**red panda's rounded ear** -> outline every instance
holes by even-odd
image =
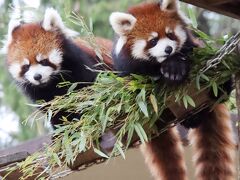
[[[21,25],[21,21],[18,19],[11,19],[9,22],[8,26],[8,30],[7,43],[10,44],[12,40],[12,35],[15,29],[16,29]]]
[[[179,8],[179,4],[178,0],[160,0],[160,6],[161,10],[166,11],[178,11]]]
[[[51,8],[47,8],[45,12],[43,21],[42,22],[42,26],[44,30],[49,31],[53,31],[58,29],[59,30],[63,30],[64,28],[64,24],[61,17],[57,11],[55,9]]]
[[[112,27],[115,32],[116,33],[120,36],[123,36],[130,32],[133,28],[137,20],[133,15],[127,13],[115,12],[110,15],[109,20]]]
[[[78,36],[79,34],[79,33],[66,27],[65,26],[60,15],[59,14],[55,9],[51,8],[47,8],[44,15],[44,18],[41,24],[42,28],[46,31],[53,31],[57,30],[66,35],[66,37],[71,37]]]

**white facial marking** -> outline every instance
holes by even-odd
[[[152,32],[148,39],[149,42],[150,40],[155,38],[158,37],[158,33],[156,32]]]
[[[124,38],[123,36],[119,38],[116,44],[115,53],[117,55],[118,55],[125,44],[127,40],[125,36]]]
[[[178,37],[179,41],[179,47],[180,49],[185,42],[186,42],[187,36],[186,31],[181,27],[183,26],[180,25],[176,26],[174,31],[176,36]]]
[[[109,18],[110,23],[113,29],[119,36],[123,36],[128,32],[130,32],[133,28],[136,22],[137,21],[135,17],[130,14],[118,12],[115,12],[111,14]]]
[[[22,65],[29,65],[30,63],[30,61],[26,58],[24,58]]]
[[[172,54],[176,51],[177,46],[176,41],[173,41],[168,38],[163,38],[158,41],[157,45],[150,49],[149,50],[150,55],[157,58],[157,61],[160,63],[164,61],[167,57],[168,54],[165,51],[166,47],[170,46],[171,48],[172,46],[172,51],[171,55]]]
[[[63,59],[62,58],[63,53],[58,49],[53,49],[49,54],[49,61],[55,65],[58,66],[62,63]]]
[[[18,63],[12,63],[11,66],[10,64],[8,69],[13,78],[18,81],[21,81],[20,73],[21,71],[21,65]]]
[[[37,62],[39,62],[43,59],[44,59],[43,55],[42,54],[38,54],[36,57]]]
[[[148,57],[145,53],[144,50],[147,44],[148,43],[144,40],[138,40],[133,44],[132,49],[132,56],[135,58],[146,59],[147,61]]]
[[[50,79],[50,77],[54,72],[53,68],[52,68],[48,66],[43,66],[39,64],[35,65],[30,66],[29,70],[24,74],[26,75],[24,75],[26,79],[30,82],[35,85],[39,85],[41,83],[45,83],[49,81]],[[42,77],[40,81],[36,81],[34,78],[34,77],[36,74],[40,74]]]
[[[166,33],[173,33],[173,31],[170,27],[166,27],[165,30]]]

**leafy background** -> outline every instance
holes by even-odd
[[[69,1],[59,0],[61,1],[36,0],[31,2],[31,0],[0,0],[0,40],[4,40],[7,32],[7,26],[10,16],[10,11],[12,6],[29,6],[29,5],[37,7],[36,12],[44,12],[45,7],[55,7],[60,13],[67,26],[72,28],[79,32],[82,32],[80,27],[71,23],[66,14],[73,11],[83,16],[85,20],[96,36],[100,36],[113,39],[113,33],[108,22],[108,18],[111,12],[116,11],[125,11],[129,6],[143,1],[141,0],[123,0],[119,1],[111,0],[73,0]],[[35,137],[45,134],[50,130],[49,125],[45,125],[43,121],[37,121],[37,123],[32,124],[30,123],[26,125],[21,122],[29,116],[33,110],[28,104],[29,102],[16,87],[13,81],[7,72],[4,54],[0,54],[0,133],[0,149],[4,148]],[[198,28],[208,34],[215,38],[228,34],[235,34],[239,28],[240,30],[240,23],[236,20],[223,16],[198,8],[182,3],[182,9],[187,13],[187,9],[191,8],[197,18],[199,26]],[[2,42],[0,45],[1,48],[4,43]]]

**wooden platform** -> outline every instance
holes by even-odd
[[[212,11],[228,16],[238,19],[240,19],[240,0],[180,0],[186,3],[194,5],[208,10]]]

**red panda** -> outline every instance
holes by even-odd
[[[161,11],[158,4],[144,4],[139,6],[129,9],[129,14],[117,12],[111,14],[110,18],[110,22],[114,30],[119,37],[115,44],[113,54],[112,52],[114,65],[117,70],[121,71],[124,76],[131,73],[144,74],[159,77],[163,77],[166,81],[180,82],[185,79],[186,76],[189,69],[189,61],[186,55],[188,51],[192,51],[194,44],[190,39],[186,27],[186,20],[175,11],[169,9],[175,7],[162,7]],[[168,11],[164,11],[164,8],[168,8]]]
[[[116,12],[112,13],[109,19],[111,25],[117,36],[112,52],[114,65],[116,70],[121,72],[121,75],[127,75],[133,73],[153,76],[154,77],[160,77],[164,82],[174,84],[182,83],[188,76],[189,68],[191,68],[191,60],[188,56],[197,45],[190,31],[187,29],[188,21],[179,10],[178,0],[161,0],[160,3],[146,3],[130,8],[127,13]],[[206,110],[196,117],[202,121],[197,128],[192,129],[189,137],[195,150],[196,179],[207,180],[230,180],[235,179],[234,156],[234,147],[229,113],[227,108],[223,103],[215,106],[213,111]],[[170,129],[151,141],[142,145],[140,149],[143,153],[146,162],[154,178],[158,180],[183,180],[187,179],[186,166],[183,159],[183,148],[176,127]]]
[[[44,18],[42,22],[30,23],[20,23],[20,21],[12,19],[9,24],[7,47],[7,67],[10,73],[17,84],[29,98],[35,102],[39,100],[50,101],[56,96],[64,95],[68,89],[68,87],[57,87],[58,84],[63,81],[76,82],[92,82],[95,80],[97,73],[89,70],[85,67],[87,66],[91,68],[97,63],[97,57],[93,50],[87,46],[81,41],[71,39],[67,33],[68,31],[57,11],[52,8],[48,8],[45,12]],[[96,40],[109,52],[111,48],[111,41],[100,38]],[[52,125],[61,124],[60,118],[65,114],[62,112],[54,116],[51,121]],[[105,53],[103,57],[111,67],[111,60]],[[82,88],[88,84],[79,84],[77,88]],[[67,116],[72,116],[68,114]]]

